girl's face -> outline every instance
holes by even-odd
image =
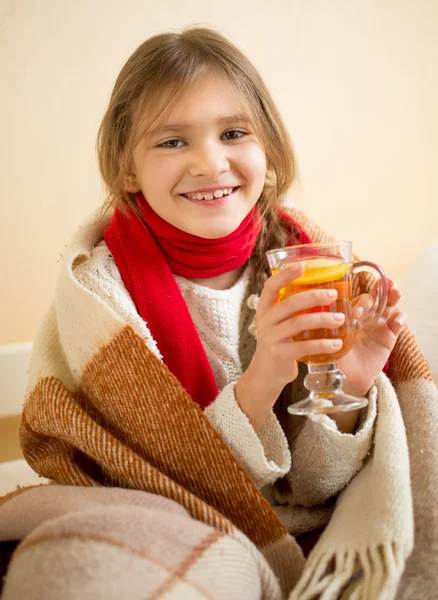
[[[127,185],[127,190],[132,193],[141,191],[154,211],[169,223],[186,232],[204,238],[213,239],[229,235],[240,225],[256,203],[261,194],[265,182],[266,168],[265,153],[250,124],[242,113],[241,103],[237,102],[237,93],[229,83],[215,76],[205,76],[197,80],[161,118],[149,129],[135,149],[133,157],[134,177]]]

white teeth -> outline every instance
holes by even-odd
[[[190,199],[195,200],[213,200],[213,198],[221,198],[228,195],[232,193],[233,188],[223,188],[225,189],[215,191],[214,193],[209,192],[201,193],[202,192],[184,194]]]

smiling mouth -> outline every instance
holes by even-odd
[[[180,194],[183,197],[189,200],[197,202],[208,202],[217,201],[232,195],[239,189],[239,185],[235,187],[232,187],[219,189],[213,192],[211,191]]]

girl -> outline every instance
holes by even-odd
[[[375,590],[377,598],[383,588],[392,598],[413,540],[406,441],[394,389],[382,372],[406,319],[396,308],[401,292],[390,282],[387,312],[373,331],[366,331],[340,365],[347,378],[349,394],[368,397],[368,407],[359,412],[305,418],[288,416],[283,409],[304,393],[297,358],[304,355],[334,352],[342,346],[342,340],[291,341],[291,337],[305,330],[338,327],[345,315],[326,312],[295,316],[301,310],[333,304],[337,293],[322,291],[303,292],[277,305],[278,291],[303,271],[295,266],[270,277],[265,252],[272,248],[311,241],[298,211],[287,213],[280,209],[295,175],[295,159],[285,126],[259,74],[239,50],[214,31],[194,27],[181,34],[162,34],[149,39],[132,54],[119,75],[98,136],[99,167],[109,194],[104,211],[78,231],[66,253],[55,302],[36,341],[20,441],[28,461],[43,475],[65,484],[129,487],[167,496],[185,507],[193,517],[229,534],[239,528],[261,549],[278,578],[284,594],[318,593],[327,588],[334,599],[350,585]],[[390,476],[380,494],[370,456],[377,412],[383,439],[389,435],[398,454],[396,487]],[[315,549],[313,562],[304,563],[303,552],[292,537],[324,528],[331,523]],[[398,502],[406,527],[400,531],[400,518],[381,508]],[[367,310],[369,297],[364,293],[354,307],[358,315]],[[333,500],[362,469],[335,509]],[[365,501],[371,487],[374,500]]]

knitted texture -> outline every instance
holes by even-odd
[[[319,597],[332,600],[350,592],[358,598],[393,598],[413,543],[412,502],[407,436],[411,460],[418,460],[422,474],[413,473],[412,484],[430,479],[432,485],[413,490],[416,533],[420,543],[411,556],[427,564],[427,570],[412,558],[409,562],[409,598],[433,597],[432,577],[436,572],[438,531],[432,518],[435,499],[432,489],[437,481],[438,450],[432,427],[436,421],[438,397],[425,364],[407,330],[399,339],[391,363],[391,375],[395,390],[383,375],[377,382],[378,411],[373,449],[359,473],[340,495],[328,526],[305,564],[297,546],[223,439],[147,344],[118,313],[99,296],[80,285],[71,274],[74,266],[89,260],[92,247],[99,242],[105,223],[98,221],[81,229],[67,250],[59,280],[54,307],[49,312],[35,343],[20,439],[27,460],[38,472],[63,484],[130,487],[163,496],[183,506],[192,517],[244,544],[244,534],[260,549],[279,581],[282,593],[294,600]],[[315,241],[322,241],[323,234],[297,210],[294,214]],[[261,576],[261,597],[269,599],[269,577]],[[419,451],[424,447],[418,436],[425,436],[427,452]],[[415,576],[422,568],[421,579]]]
[[[51,485],[29,490],[25,493],[10,496],[0,507],[0,537],[24,541],[17,550],[11,563],[2,599],[41,598],[45,600],[112,599],[128,598],[132,600],[186,598],[220,600],[224,598],[251,600],[265,596],[273,600],[280,600],[281,594],[278,584],[254,547],[242,544],[214,528],[191,518],[181,505],[163,497],[139,491],[110,488],[87,488]]]
[[[233,287],[226,290],[215,290],[198,284],[179,276],[175,277],[201,340],[214,374],[219,390],[229,383],[237,381],[242,373],[242,361],[247,362],[252,358],[253,349],[246,347],[246,355],[242,357],[239,351],[239,341],[246,331],[241,331],[240,324],[242,313],[245,309],[245,301],[250,280],[250,270],[248,267],[243,275]],[[245,337],[249,337],[248,332]]]
[[[271,412],[258,437],[245,414],[241,411],[236,401],[232,383],[223,390],[218,398],[205,411],[206,416],[227,444],[238,461],[249,474],[258,488],[274,483],[279,477],[283,477],[291,469],[291,458],[287,440],[281,427],[275,415]]]
[[[206,416],[258,487],[269,485],[288,473],[288,478],[294,482],[293,493],[288,496],[288,512],[294,512],[297,505],[314,506],[338,494],[360,469],[362,461],[371,448],[375,409],[366,411],[367,416],[365,424],[356,435],[343,435],[338,431],[334,422],[326,415],[316,415],[307,420],[297,436],[294,430],[300,419],[291,417],[286,424],[292,451],[298,454],[292,462],[287,440],[281,427],[272,411],[259,436],[256,435],[246,416],[239,408],[234,395],[234,385],[251,359],[255,349],[255,341],[248,324],[256,306],[247,300],[251,274],[248,267],[235,285],[226,290],[214,290],[179,276],[175,277],[201,340],[215,377],[218,389],[223,391],[205,411]],[[145,324],[139,327],[138,314],[128,294],[123,293],[124,287],[114,260],[102,241],[92,252],[88,261],[80,263],[74,270],[75,278],[90,291],[105,299],[120,316],[135,327],[153,351],[156,347]],[[302,526],[288,530],[295,534],[304,530]],[[275,500],[284,505],[284,498],[278,493]],[[284,521],[290,524],[292,517],[288,514]]]

